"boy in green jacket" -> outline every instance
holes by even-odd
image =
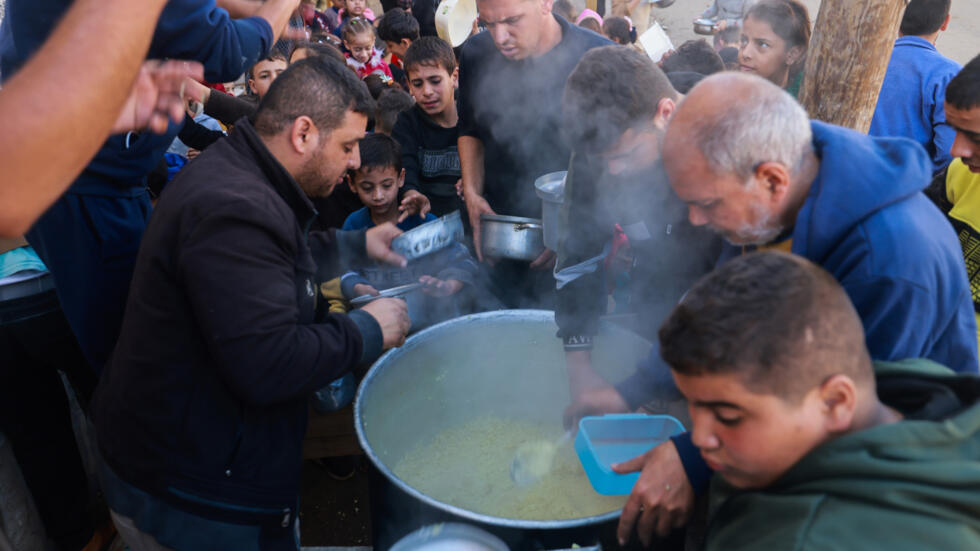
[[[807,549],[980,549],[980,376],[958,374],[925,359],[871,366],[860,319],[841,287],[828,273],[801,257],[766,251],[736,258],[696,283],[660,328],[661,354],[671,367],[678,386],[690,403],[693,442],[716,474],[711,487],[706,549]]]

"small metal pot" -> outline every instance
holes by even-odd
[[[471,551],[509,551],[508,546],[497,537],[485,531],[470,525],[459,523],[441,523],[423,527],[403,538],[394,545],[390,551],[431,551],[451,549]]]
[[[391,249],[408,260],[412,260],[442,249],[463,239],[463,227],[459,211],[457,210],[447,215],[423,224],[404,233],[392,240]]]
[[[546,174],[536,179],[534,185],[538,196],[542,201],[543,242],[546,247],[554,251],[558,250],[558,243],[562,230],[559,226],[559,213],[564,200],[565,179],[568,171],[559,171]]]
[[[520,260],[529,262],[534,260],[544,251],[543,234],[543,227],[540,219],[534,219],[517,217],[482,214],[481,219],[481,244],[483,255],[494,260],[505,259]]]
[[[694,22],[694,31],[696,34],[707,35],[714,35],[717,31],[717,24],[715,21],[707,19],[699,19]]]
[[[355,298],[350,301],[351,306],[355,308],[359,308],[375,300],[382,298],[398,298],[406,301],[409,315],[413,328],[422,323],[425,318],[425,306],[424,304],[425,296],[422,290],[423,283],[412,283],[383,290],[377,296],[371,295],[363,295]]]

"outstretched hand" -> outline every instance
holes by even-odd
[[[668,440],[642,455],[611,467],[616,473],[623,474],[641,471],[640,477],[634,486],[620,517],[617,534],[620,545],[627,545],[634,528],[643,546],[649,546],[653,533],[664,536],[687,523],[694,508],[694,493],[673,440]]]
[[[424,195],[415,190],[409,190],[404,193],[403,198],[398,208],[400,213],[398,220],[399,224],[411,215],[417,215],[424,219],[431,209],[431,205],[429,199]]]
[[[203,66],[197,62],[172,60],[163,62],[156,60],[149,60],[144,62],[134,82],[129,95],[112,129],[112,133],[147,130],[160,134],[166,133],[170,119],[177,123],[181,122],[185,114],[185,96],[198,101],[203,101],[198,92],[185,90],[184,83],[186,77],[203,79]]]

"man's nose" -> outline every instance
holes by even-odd
[[[688,205],[689,215],[689,219],[690,223],[694,226],[702,226],[707,224],[708,220],[701,208],[694,205]]]
[[[503,26],[499,25],[490,31],[494,41],[497,46],[501,46],[509,39],[509,33]]]
[[[354,147],[352,153],[348,159],[348,168],[352,170],[357,170],[360,166],[360,162],[359,147]]]

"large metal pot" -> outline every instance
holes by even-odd
[[[394,542],[420,526],[440,522],[466,522],[488,531],[505,541],[513,549],[551,549],[594,544],[603,539],[613,541],[619,510],[587,518],[542,521],[505,518],[477,513],[431,497],[414,488],[394,474],[394,467],[417,443],[424,442],[447,428],[489,415],[553,424],[560,432],[561,414],[569,402],[563,346],[555,336],[554,312],[537,310],[508,310],[466,316],[438,324],[411,337],[402,347],[388,352],[377,361],[361,383],[355,402],[355,424],[360,444],[377,470],[372,489],[372,514],[375,548],[388,549]],[[593,365],[610,382],[622,381],[650,351],[651,343],[624,329],[604,323],[594,344]]]
[[[483,255],[495,260],[504,259],[527,261],[534,261],[544,250],[545,246],[543,242],[543,227],[540,219],[483,214],[481,218],[481,246]]]

